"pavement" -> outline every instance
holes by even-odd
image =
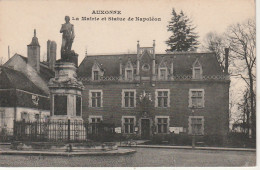
[[[256,149],[252,148],[237,148],[219,147],[206,147],[198,146],[194,148],[191,147],[193,146],[179,146],[161,145],[145,145],[143,144],[149,140],[134,140],[132,141],[126,141],[119,143],[117,143],[118,146],[123,147],[128,147],[145,148],[156,148],[173,149],[187,149],[204,150],[211,150],[228,151],[245,151],[256,152]]]
[[[143,144],[149,140],[132,140],[130,141],[124,141],[118,142],[116,143],[118,147],[125,147],[142,148],[154,148],[171,149],[175,149],[204,150],[228,151],[239,151],[256,152],[256,149],[252,148],[238,148],[218,147],[207,147],[197,146],[193,149],[192,146],[180,146],[160,145],[145,145]],[[4,150],[0,148],[0,155],[3,154],[18,154],[47,155],[61,155],[65,156],[80,155],[123,155],[130,154],[136,152],[135,150],[127,148],[121,149],[123,148],[120,148],[117,150],[108,151],[104,152],[64,152],[36,151],[17,151],[9,149],[4,149]],[[9,143],[0,143],[0,146],[3,145],[7,146],[11,144]]]
[[[100,155],[96,156],[95,155],[87,156],[57,156],[27,155],[0,155],[0,167],[233,167],[256,166],[256,152],[234,151],[217,151],[199,150],[185,149],[187,150],[179,149],[168,149],[146,148],[127,148],[125,147],[121,149],[132,149],[136,150],[136,153],[127,155],[113,156],[104,156]]]
[[[64,152],[46,151],[34,151],[16,150],[7,149],[3,150],[0,150],[0,155],[32,155],[49,156],[97,156],[101,155],[103,156],[110,155],[108,156],[117,155],[125,155],[135,153],[136,151],[132,149],[125,149],[118,148],[120,149],[115,150],[99,152]]]
[[[217,147],[197,147],[193,148],[190,146],[173,146],[157,145],[124,145],[126,146],[121,145],[121,147],[128,147],[145,148],[156,148],[173,149],[187,149],[204,150],[213,150],[230,151],[245,151],[256,152],[256,149],[250,148],[233,148]]]

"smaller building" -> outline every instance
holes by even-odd
[[[34,35],[29,45],[27,45],[27,58],[19,54],[16,54],[12,57],[1,67],[0,76],[0,132],[4,130],[11,134],[13,130],[13,123],[15,119],[17,121],[22,120],[28,121],[45,120],[50,114],[50,108],[49,89],[47,85],[50,79],[54,77],[54,67],[56,60],[56,43],[53,41],[47,41],[47,61],[40,62],[40,45],[37,38],[36,34],[36,30],[34,30]]]
[[[22,73],[13,69],[6,67],[1,66],[0,69],[0,132],[4,131],[8,133],[8,134],[12,134],[13,128],[13,124],[14,120],[21,120],[30,121],[43,120],[47,118],[50,114],[49,109],[49,98],[47,93],[46,93],[38,87],[28,78]]]

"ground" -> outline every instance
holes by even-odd
[[[129,155],[119,156],[90,156],[68,157],[40,156],[31,156],[9,155],[0,155],[0,167],[7,167],[34,166],[38,167],[45,166],[58,167],[62,166],[81,167],[124,167],[156,167],[160,166],[167,167],[178,166],[176,167],[191,166],[191,167],[204,166],[255,166],[256,158],[256,152],[238,151],[215,151],[201,150],[179,149],[169,149],[147,148],[134,148],[137,152]]]

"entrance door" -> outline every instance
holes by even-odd
[[[141,135],[142,139],[149,139],[150,137],[150,120],[148,119],[141,119]]]

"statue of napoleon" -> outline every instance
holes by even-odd
[[[68,52],[68,54],[71,50],[72,44],[75,37],[74,31],[74,27],[73,24],[70,23],[70,18],[69,16],[65,16],[65,19],[66,23],[62,25],[60,32],[61,33],[63,33],[62,37],[61,54],[63,57],[64,52]]]
[[[75,36],[74,32],[74,28],[73,24],[70,23],[70,18],[69,16],[65,16],[65,19],[66,23],[62,24],[62,26],[60,32],[61,33],[63,33],[62,37],[61,54],[61,59],[60,61],[70,62],[74,63],[77,67],[78,63],[78,54],[76,54],[72,49],[71,51],[72,44],[74,40]]]

